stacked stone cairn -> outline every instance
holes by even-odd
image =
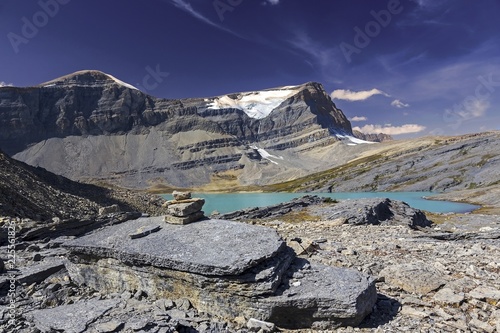
[[[202,210],[205,200],[201,198],[192,198],[190,192],[184,192],[174,191],[173,194],[174,200],[167,201],[163,206],[167,209],[167,213],[165,216],[165,222],[172,224],[178,224],[183,225],[195,222],[200,220],[204,218],[204,213]]]

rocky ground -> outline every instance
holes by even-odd
[[[500,332],[500,216],[471,214],[448,216],[446,222],[426,228],[415,229],[396,223],[377,225],[355,225],[336,220],[325,220],[317,207],[311,207],[304,211],[292,213],[298,216],[309,215],[309,221],[285,222],[278,219],[261,220],[256,223],[275,228],[296,249],[311,260],[334,266],[354,268],[377,277],[378,302],[373,312],[360,327],[339,329],[338,332],[496,332]],[[296,240],[302,240],[299,245]]]
[[[300,256],[312,261],[339,267],[353,268],[371,275],[377,279],[378,300],[372,312],[359,327],[339,328],[336,332],[500,332],[500,215],[467,214],[446,216],[445,222],[429,226],[418,212],[401,203],[388,201],[358,203],[353,209],[333,202],[324,203],[316,198],[310,197],[300,202],[264,210],[260,217],[254,210],[253,220],[240,213],[238,217],[246,222],[274,228]],[[258,322],[249,322],[247,318],[235,318],[235,322],[223,322],[205,313],[200,313],[185,299],[157,299],[153,296],[140,293],[103,294],[75,284],[62,264],[67,252],[60,245],[73,235],[29,241],[19,240],[16,245],[17,288],[15,326],[19,332],[56,332],[227,332],[270,331],[274,329]],[[9,274],[0,275],[1,294],[0,303],[0,331],[9,328],[10,313]],[[9,270],[9,246],[2,246],[0,256]],[[3,218],[3,225],[20,224],[24,221]],[[300,283],[300,276],[293,276],[294,281]],[[119,213],[112,213],[109,218],[118,217]],[[312,332],[310,329],[295,332]],[[352,218],[353,211],[359,212]],[[246,328],[255,324],[256,328]]]

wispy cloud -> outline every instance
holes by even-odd
[[[298,51],[303,58],[304,53],[306,56],[305,62],[309,64],[314,69],[320,72],[325,81],[332,82],[339,84],[342,82],[339,79],[339,73],[342,72],[343,56],[337,47],[332,47],[325,45],[311,37],[304,30],[297,30],[291,38],[287,40],[288,43],[294,51],[292,52]]]
[[[323,67],[328,66],[332,61],[335,54],[335,48],[327,48],[312,39],[308,34],[303,31],[296,31],[294,38],[290,39],[289,42],[292,46],[306,53],[312,57],[317,63]]]
[[[399,108],[406,108],[410,106],[409,104],[403,102],[398,99],[397,99],[391,102],[392,107],[393,106]]]
[[[266,0],[262,3],[265,5],[269,4],[272,5],[278,5],[280,1],[281,0]]]
[[[194,9],[190,3],[184,0],[170,0],[170,2],[176,7],[188,13],[192,16],[200,21],[205,23],[220,30],[242,39],[248,39],[233,30],[226,27],[220,24],[215,22],[205,15],[198,11]]]
[[[0,81],[0,87],[4,87],[11,86],[13,85],[11,83],[7,83],[3,81]]]
[[[462,106],[462,110],[458,112],[458,116],[459,115],[465,120],[481,117],[485,115],[491,104],[488,100],[482,99],[473,99],[469,102],[465,102],[460,106]]]
[[[366,134],[375,134],[382,133],[390,135],[398,135],[416,133],[424,131],[426,127],[421,125],[415,124],[407,124],[400,126],[391,126],[370,124],[362,127],[354,127],[353,130],[356,130]]]
[[[390,95],[378,89],[375,88],[370,90],[365,91],[361,91],[355,92],[356,91],[346,90],[342,89],[334,90],[331,94],[332,99],[337,99],[351,101],[362,101],[367,99],[375,95],[383,95],[387,97],[390,97]]]
[[[355,116],[349,119],[352,122],[356,122],[367,121],[368,119],[367,117],[363,116]]]

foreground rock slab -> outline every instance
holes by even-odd
[[[265,260],[272,257],[285,245],[278,234],[274,230],[270,233],[261,227],[248,225],[240,223],[220,220],[209,220],[184,226],[168,224],[163,222],[163,217],[153,217],[139,219],[104,229],[99,232],[64,243],[72,252],[109,258],[117,259],[124,263],[140,266],[147,265],[196,273],[215,275],[237,275]],[[150,225],[160,225],[162,229],[143,238],[130,239],[129,235]]]
[[[182,226],[163,223],[161,230],[141,238],[133,239],[129,237],[130,232],[145,226],[161,223],[162,217],[156,218],[143,218],[107,228],[93,234],[64,243],[70,252],[67,264],[68,272],[76,283],[85,284],[99,291],[109,293],[129,291],[169,299],[186,298],[197,309],[226,320],[242,317],[271,322],[280,327],[293,328],[305,328],[309,327],[326,328],[359,324],[371,310],[377,299],[374,281],[367,275],[354,270],[330,267],[319,264],[312,264],[303,259],[299,259],[273,229],[225,220],[208,220]]]
[[[61,306],[56,308],[39,310],[34,311],[28,316],[31,316],[36,327],[42,332],[47,332],[62,331],[66,333],[76,333],[85,332],[88,326],[110,310],[118,305],[119,300],[88,300],[69,305]]]

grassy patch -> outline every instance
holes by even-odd
[[[314,183],[316,189],[326,185],[328,181],[341,177],[343,175],[349,179],[354,178],[361,173],[365,172],[373,167],[374,162],[384,157],[380,153],[363,158],[357,159],[341,166],[330,169],[293,180],[285,182],[263,186],[261,189],[267,192],[300,192],[311,187]]]
[[[315,222],[321,220],[320,216],[312,215],[307,209],[303,209],[299,211],[293,211],[284,215],[278,219],[280,220],[287,223],[301,223],[305,221],[311,221]]]
[[[482,156],[481,160],[477,165],[478,167],[482,167],[483,166],[492,158],[496,156],[497,155],[490,154],[486,154]]]

